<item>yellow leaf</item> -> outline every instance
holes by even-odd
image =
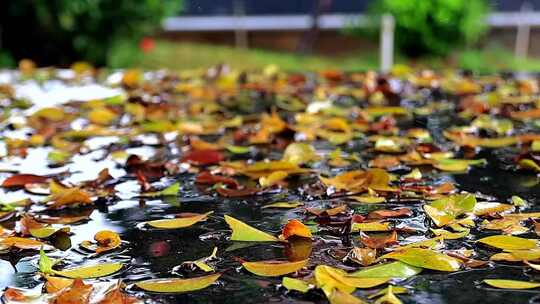
[[[328,297],[330,304],[366,304],[366,302],[362,301],[362,300],[348,293],[341,292],[339,289],[334,289]]]
[[[388,222],[363,222],[361,223],[353,223],[351,228],[351,232],[355,232],[362,231],[367,232],[388,231],[390,230],[390,223]]]
[[[413,248],[405,248],[405,249],[397,251],[381,256],[380,259],[395,259],[413,266],[435,270],[444,271],[457,271],[461,265],[460,261],[452,257],[429,249]]]
[[[167,219],[155,220],[146,222],[146,224],[152,227],[162,229],[176,229],[188,227],[193,225],[199,222],[206,220],[209,215],[213,213],[212,211],[206,213],[187,217],[183,217],[171,219]]]
[[[260,276],[269,276],[267,277],[279,276],[298,271],[299,270],[307,265],[308,259],[294,262],[270,261],[252,262],[246,262],[242,263],[243,267],[250,272]]]
[[[75,279],[79,278],[82,279],[95,278],[107,276],[112,274],[118,271],[123,267],[123,263],[104,263],[100,264],[87,266],[83,266],[71,268],[59,271],[53,270],[54,274],[55,274],[69,278]]]
[[[153,292],[170,293],[176,293],[192,291],[203,289],[207,287],[216,281],[222,274],[213,274],[211,275],[198,277],[186,279],[177,278],[155,279],[150,280],[142,281],[135,283],[136,286],[144,290]]]
[[[532,249],[537,247],[538,245],[536,240],[521,238],[513,236],[505,235],[494,235],[496,236],[491,236],[483,238],[477,241],[478,242],[497,248],[502,249],[516,250],[525,249]]]
[[[230,240],[239,241],[267,242],[278,242],[279,240],[278,238],[267,233],[259,230],[248,225],[232,217],[225,215],[225,220],[233,232]]]
[[[305,293],[311,289],[312,287],[310,284],[302,280],[292,278],[288,277],[283,277],[282,281],[282,285],[289,290],[295,290],[300,292]]]
[[[489,285],[497,288],[506,289],[529,289],[536,288],[540,287],[540,283],[523,281],[516,280],[494,279],[485,279],[484,282]]]

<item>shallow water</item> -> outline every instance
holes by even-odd
[[[305,253],[311,252],[310,264],[338,263],[327,253],[329,249],[350,246],[349,241],[329,231],[321,231],[312,244],[298,241],[288,245],[235,242],[228,240],[230,233],[222,215],[230,215],[257,228],[277,234],[284,222],[299,215],[293,210],[260,209],[270,202],[301,200],[309,207],[327,207],[331,201],[338,202],[341,198],[323,199],[298,191],[293,185],[288,191],[245,198],[231,199],[204,192],[194,184],[194,175],[184,173],[160,180],[164,186],[176,181],[181,183],[179,196],[162,199],[135,198],[139,191],[138,184],[131,179],[116,185],[119,199],[112,204],[99,203],[94,207],[67,211],[47,212],[51,215],[71,214],[91,214],[89,222],[71,226],[73,234],[69,237],[60,237],[52,243],[64,250],[53,253],[52,257],[61,258],[72,266],[90,262],[120,261],[128,265],[107,279],[121,278],[128,286],[128,291],[152,302],[175,303],[327,303],[321,291],[313,291],[305,295],[295,292],[288,293],[278,287],[281,279],[257,277],[241,269],[235,259],[240,257],[246,260],[295,259],[288,246],[302,247]],[[509,278],[533,281],[540,280],[540,274],[525,270],[525,267],[502,263],[494,263],[484,268],[456,272],[450,274],[427,270],[407,280],[395,280],[401,286],[410,287],[410,294],[398,296],[406,303],[540,303],[540,294],[536,291],[508,291],[491,288],[479,283],[486,278]],[[494,201],[505,202],[513,195],[519,195],[530,203],[528,211],[539,211],[540,184],[537,175],[503,169],[501,160],[512,152],[487,152],[478,155],[488,160],[488,166],[481,168],[473,168],[466,174],[447,174],[425,169],[423,173],[435,181],[453,180],[460,189],[489,196]],[[105,150],[101,149],[116,138],[99,138],[87,142],[94,152],[78,156],[68,165],[52,169],[47,166],[47,148],[30,149],[27,159],[14,159],[0,164],[0,169],[39,174],[46,174],[68,171],[73,173],[67,181],[73,183],[93,179],[101,169],[109,168],[111,175],[116,178],[126,174],[122,167],[109,158],[97,161]],[[210,255],[214,247],[218,247],[217,269],[224,272],[218,283],[200,291],[176,295],[166,295],[141,292],[130,284],[138,280],[189,274],[183,270],[173,271],[180,264]],[[9,286],[31,288],[43,283],[36,275],[38,256],[33,252],[22,255],[4,255],[0,261],[0,289]],[[203,213],[214,210],[208,221],[188,228],[167,231],[144,228],[139,223],[185,212]],[[118,232],[124,242],[120,251],[92,257],[78,247],[79,242],[93,239],[95,232],[106,229]],[[429,229],[419,202],[403,202],[394,199],[388,203],[373,205],[351,204],[358,213],[401,206],[411,207],[416,216],[398,221],[425,233]],[[455,117],[444,115],[431,117],[426,121],[425,117],[401,123],[405,125],[426,125],[433,135],[439,134]],[[490,234],[473,229],[468,240],[446,241],[449,248],[474,248],[484,260],[492,253],[473,243],[477,239]],[[359,152],[361,156],[369,156],[364,149],[366,143],[360,140],[344,147],[345,152]],[[131,147],[127,153],[151,156],[158,148]],[[23,194],[23,190],[6,192],[1,190],[1,201],[15,200]],[[314,144],[322,155],[333,148],[322,142]],[[424,234],[418,233],[403,240],[419,239]],[[377,289],[357,291],[356,295],[365,295]],[[360,162],[348,168],[365,167],[366,163]],[[6,228],[13,228],[14,221],[3,223]],[[8,173],[0,173],[0,177],[8,177]],[[532,233],[521,236],[533,237]],[[275,153],[277,159],[281,154]]]

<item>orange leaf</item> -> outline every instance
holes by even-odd
[[[88,285],[84,283],[82,279],[76,279],[71,286],[65,288],[61,290],[56,298],[55,298],[53,303],[58,304],[84,304],[89,303],[90,297],[92,290],[92,285]]]
[[[293,219],[288,222],[283,228],[281,237],[286,240],[287,239],[294,236],[305,238],[311,238],[312,236],[311,232],[308,227],[307,227],[301,222],[299,220]]]

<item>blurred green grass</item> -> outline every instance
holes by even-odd
[[[351,53],[345,56],[333,57],[318,55],[308,55],[302,56],[292,53],[253,49],[238,49],[227,46],[211,45],[183,42],[176,42],[161,40],[157,40],[155,48],[149,53],[134,55],[132,50],[126,50],[126,56],[136,56],[135,67],[146,69],[160,69],[164,68],[174,70],[205,68],[216,64],[225,63],[237,69],[249,70],[262,68],[270,64],[275,64],[284,70],[293,71],[312,71],[332,69],[338,69],[346,71],[359,71],[377,69],[379,64],[377,50],[367,50],[360,53]],[[469,50],[457,51],[447,58],[423,58],[412,60],[399,55],[396,56],[396,64],[403,64],[412,66],[417,68],[446,69],[454,68],[471,70],[478,73],[493,73],[499,71],[517,71],[540,72],[540,58],[515,58],[513,53],[497,45],[492,45],[480,50]],[[117,65],[112,67],[123,67],[122,54],[115,54],[119,59]]]

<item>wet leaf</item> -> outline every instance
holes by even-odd
[[[363,304],[367,303],[361,300],[362,299],[357,298],[352,295],[348,293],[343,292],[338,289],[334,289],[328,297],[330,304]]]
[[[408,278],[418,274],[422,271],[422,268],[413,266],[399,261],[388,263],[385,264],[377,265],[362,269],[356,272],[349,274],[352,276],[368,278]]]
[[[154,279],[143,281],[136,282],[135,285],[140,288],[147,291],[162,293],[177,293],[193,291],[203,289],[209,286],[215,282],[221,275],[220,273],[210,275],[186,279],[176,278]]]
[[[435,270],[442,271],[455,271],[459,270],[461,265],[460,261],[447,255],[429,249],[413,248],[407,248],[402,250],[397,251],[381,256],[380,259],[395,259],[413,266]]]
[[[476,199],[473,195],[467,194],[457,195],[449,196],[445,198],[437,200],[433,202],[429,205],[424,205],[424,209],[427,215],[433,220],[435,224],[439,227],[445,226],[451,223],[459,216],[467,212],[473,211],[476,204]]]
[[[391,304],[402,304],[401,300],[398,299],[395,295],[393,291],[393,286],[391,285],[389,285],[387,289],[385,294],[374,302],[374,304],[384,304],[382,303]]]
[[[76,279],[81,279],[96,278],[108,276],[119,271],[123,267],[123,263],[102,263],[94,265],[81,266],[70,268],[58,271],[53,269],[54,274],[69,278]]]
[[[290,143],[285,150],[283,155],[282,160],[298,165],[307,163],[318,159],[315,149],[310,145],[306,143]]]
[[[80,279],[76,279],[73,284],[61,290],[58,294],[54,299],[54,303],[59,304],[71,304],[90,303],[90,297],[92,290],[92,285],[86,284]]]
[[[261,231],[246,224],[230,216],[224,215],[225,220],[233,232],[230,240],[237,241],[265,242],[275,242],[279,241],[279,239],[265,232]]]
[[[540,283],[531,282],[525,281],[514,280],[496,279],[486,279],[482,281],[489,285],[497,288],[506,289],[531,289],[540,287]]]
[[[209,215],[213,213],[213,210],[204,214],[193,215],[185,217],[181,217],[172,219],[168,219],[154,220],[145,223],[152,227],[160,229],[176,229],[189,227],[199,222],[204,221],[208,218]]]
[[[160,191],[155,192],[151,192],[141,193],[140,196],[145,197],[152,197],[171,196],[177,196],[179,191],[180,191],[180,182],[179,184],[178,182],[171,185]]]
[[[308,292],[313,286],[308,283],[305,281],[288,277],[283,277],[282,281],[282,285],[289,290],[293,290],[298,291],[304,293]]]
[[[88,241],[82,241],[81,246],[89,250],[95,251],[97,254],[113,250],[119,247],[121,243],[120,236],[116,233],[112,231],[108,230],[102,230],[95,234],[94,239],[96,243],[94,244]]]
[[[294,220],[289,220],[289,222],[284,226],[282,230],[282,235],[281,233],[280,238],[286,240],[292,237],[311,238],[312,236],[311,232],[308,227],[307,227],[301,222],[299,220],[293,219]]]
[[[295,272],[306,266],[308,262],[308,259],[294,262],[272,261],[250,262],[243,262],[242,265],[245,269],[254,274],[261,276],[273,277],[274,276],[280,276],[291,273]]]
[[[536,240],[526,239],[513,236],[505,235],[494,235],[496,236],[491,236],[480,239],[476,241],[496,248],[502,249],[513,250],[528,249],[532,249],[538,247],[538,244]]]
[[[261,207],[261,209],[273,208],[286,209],[290,209],[299,207],[304,205],[303,203],[299,202],[278,202],[270,204]]]
[[[2,187],[6,188],[23,187],[28,184],[37,184],[44,183],[48,182],[49,178],[50,177],[36,175],[32,174],[18,174],[10,177],[4,180],[2,184]]]
[[[220,151],[214,150],[194,150],[184,155],[181,161],[183,162],[187,162],[191,163],[195,165],[209,165],[216,164],[225,159],[223,155]]]

